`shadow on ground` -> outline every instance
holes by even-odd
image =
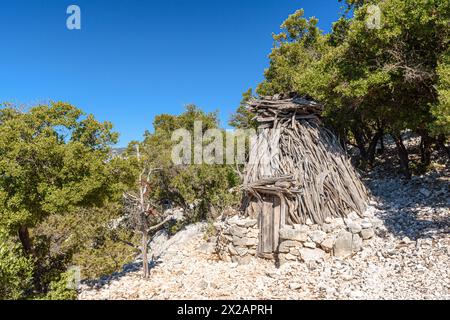
[[[412,240],[431,238],[435,235],[450,234],[450,168],[447,160],[435,152],[433,156],[434,169],[425,174],[413,176],[410,180],[402,179],[397,171],[398,165],[394,146],[388,146],[383,159],[379,159],[378,166],[364,178],[366,185],[378,203],[377,209],[381,210],[380,218],[383,219],[388,232],[399,238],[407,237]],[[415,149],[414,140],[408,142],[411,151]],[[417,157],[416,152],[411,152],[411,158]]]
[[[137,261],[132,263],[128,264],[123,267],[122,271],[114,273],[110,275],[102,277],[96,280],[85,280],[81,282],[82,285],[86,285],[93,288],[97,289],[101,289],[108,285],[112,282],[120,279],[126,276],[130,273],[137,272],[142,270],[142,261]],[[153,269],[162,262],[157,259],[159,258],[155,258],[149,262],[149,274]]]

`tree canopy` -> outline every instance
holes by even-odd
[[[120,191],[127,182],[123,171],[110,156],[110,145],[116,142],[118,135],[111,131],[112,125],[108,122],[100,123],[91,115],[85,115],[78,109],[66,103],[53,102],[48,105],[40,105],[25,111],[9,106],[0,109],[0,229],[2,236],[12,240],[18,237],[21,249],[11,246],[7,257],[19,253],[17,272],[24,266],[34,265],[26,274],[33,274],[35,286],[42,287],[44,263],[41,259],[48,255],[48,247],[44,252],[39,248],[40,242],[34,243],[30,228],[34,228],[50,216],[67,215],[84,208],[105,206],[108,202],[120,197]]]
[[[265,72],[265,80],[257,87],[257,94],[261,96],[293,92],[316,100],[325,105],[324,121],[349,142],[357,145],[365,162],[373,163],[375,146],[384,133],[391,133],[398,146],[402,167],[407,173],[408,163],[400,133],[408,129],[422,135],[425,156],[431,142],[449,134],[448,74],[449,64],[448,60],[450,5],[448,1],[438,0],[409,0],[361,1],[345,1],[348,7],[334,24],[331,33],[325,33],[317,28],[317,18],[305,18],[303,9],[289,16],[281,26],[282,32],[273,36],[275,44],[270,56],[270,66]],[[375,5],[380,14],[379,25],[370,25]],[[425,163],[430,161],[424,156]]]

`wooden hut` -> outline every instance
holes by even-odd
[[[367,192],[356,171],[351,164],[336,136],[321,125],[320,117],[322,106],[312,101],[296,96],[278,96],[251,100],[248,104],[249,109],[255,114],[259,127],[257,136],[253,142],[245,172],[243,188],[245,192],[243,207],[248,216],[258,218],[260,230],[258,250],[259,256],[268,257],[276,253],[279,243],[279,230],[287,225],[294,226],[305,224],[323,224],[328,218],[345,217],[353,211],[361,215],[365,210],[368,197]]]

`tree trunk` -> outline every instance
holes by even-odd
[[[421,161],[422,165],[426,167],[430,165],[431,161],[431,151],[432,139],[429,137],[427,132],[422,132],[421,135],[420,151],[421,153]]]
[[[148,177],[146,182],[143,180],[145,169],[140,173],[140,175],[138,180],[139,184],[139,205],[140,213],[139,211],[140,223],[140,229],[142,237],[141,250],[142,254],[143,266],[143,278],[147,279],[149,274],[148,255],[148,233],[149,233],[148,229],[147,212],[148,208],[146,208],[145,201],[145,195],[148,190],[146,183],[148,183]],[[137,159],[140,164],[141,160],[139,145],[136,145],[136,149]]]
[[[355,132],[355,137],[358,148],[360,151],[361,158],[365,160],[367,159],[367,153],[365,145],[365,141],[361,132],[357,132],[356,134]]]
[[[18,233],[19,238],[23,247],[24,251],[27,255],[31,255],[33,253],[32,244],[29,234],[29,231],[27,226],[20,226]]]
[[[380,148],[377,152],[378,155],[380,155],[384,154],[385,148],[384,139],[385,133],[383,128],[382,131],[381,129],[382,134],[379,140],[380,144]]]
[[[426,136],[427,137],[422,137],[422,139],[420,151],[420,160],[424,166],[428,167],[430,165],[431,161],[431,144],[430,137]]]
[[[367,153],[365,145],[365,141],[364,136],[362,132],[359,128],[355,127],[351,129],[356,141],[356,145],[359,149],[360,157],[359,165],[363,164],[364,167],[367,161]]]
[[[143,231],[142,234],[142,249],[143,269],[143,275],[144,279],[147,279],[149,275],[148,253],[148,235],[146,231]]]
[[[402,139],[401,134],[394,134],[393,137],[396,145],[399,158],[400,166],[401,171],[405,178],[410,179],[411,177],[411,172],[409,166],[409,161],[408,152],[404,144]]]
[[[375,160],[376,148],[377,144],[381,137],[382,139],[383,132],[382,130],[378,130],[372,138],[369,144],[369,146],[367,150],[367,158],[369,166],[372,167]]]
[[[436,142],[438,147],[442,149],[446,154],[450,161],[450,148],[445,145],[446,137],[445,135],[441,134],[438,137]]]

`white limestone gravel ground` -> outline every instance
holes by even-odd
[[[217,261],[213,255],[201,252],[200,247],[204,240],[202,235],[198,234],[186,242],[174,247],[161,258],[162,262],[153,268],[149,280],[141,279],[139,271],[131,272],[112,280],[97,288],[84,288],[79,297],[81,299],[268,299],[450,299],[449,249],[450,245],[448,239],[435,238],[405,243],[391,236],[374,240],[370,248],[366,248],[352,258],[346,260],[332,259],[310,266],[300,263],[283,264],[278,270],[272,262],[256,259],[247,265]]]
[[[85,283],[80,289],[79,300],[100,299],[294,299],[450,299],[450,176],[448,168],[434,171],[426,175],[403,181],[380,170],[372,173],[373,177],[368,177],[366,182],[372,191],[373,199],[369,208],[383,221],[384,226],[362,251],[344,260],[333,257],[313,264],[289,263],[277,268],[272,261],[253,259],[247,266],[219,261],[204,238],[203,230],[206,224],[192,225],[172,238],[165,246],[156,264],[152,266],[150,278],[144,281],[140,275],[139,264],[128,266],[123,272],[89,285]]]

